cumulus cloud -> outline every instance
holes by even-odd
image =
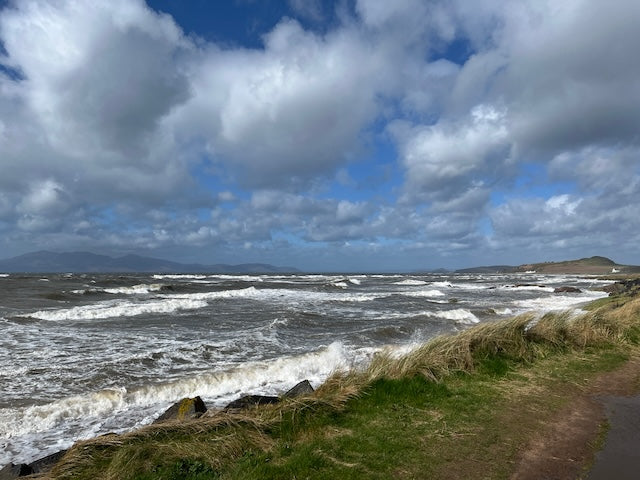
[[[203,52],[192,74],[193,97],[182,113],[184,124],[208,139],[207,144],[211,157],[229,168],[241,184],[251,187],[301,188],[318,175],[331,176],[338,167],[348,161],[359,149],[361,132],[376,116],[378,109],[376,95],[379,90],[374,74],[379,66],[375,52],[354,32],[341,30],[322,37],[306,31],[295,20],[283,20],[264,39],[264,50],[256,51],[211,49]]]
[[[284,18],[263,35],[262,48],[232,47],[186,36],[170,16],[150,10],[143,0],[85,1],[23,0],[0,10],[0,168],[0,220],[6,246],[38,241],[60,246],[101,244],[115,248],[176,248],[186,245],[233,254],[234,248],[248,243],[259,252],[294,250],[328,244],[366,255],[379,254],[385,246],[403,244],[402,251],[458,252],[482,247],[487,255],[509,243],[524,246],[529,242],[560,248],[568,243],[610,246],[615,232],[637,239],[640,226],[632,207],[640,200],[638,125],[640,121],[640,64],[633,61],[640,38],[640,4],[632,0],[621,0],[607,6],[585,0],[504,2],[497,0],[461,1],[357,1],[315,32],[294,19]],[[329,18],[323,2],[288,1],[290,11],[317,26]],[[384,165],[398,174],[379,192],[364,185]],[[538,179],[525,181],[527,168],[538,168]]]

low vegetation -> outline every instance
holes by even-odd
[[[543,425],[585,388],[596,374],[614,369],[638,354],[640,338],[640,297],[618,296],[595,304],[585,315],[548,314],[538,318],[522,316],[505,321],[482,324],[455,335],[438,337],[399,359],[387,354],[378,355],[365,371],[335,373],[313,395],[237,412],[219,412],[191,422],[152,425],[124,435],[109,435],[76,444],[50,474],[57,479],[270,479],[505,478],[510,476],[522,450]]]

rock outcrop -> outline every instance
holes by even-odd
[[[554,289],[554,293],[581,293],[581,290],[575,287],[565,286],[561,287],[558,287]]]
[[[66,454],[67,450],[66,449],[36,460],[29,464],[8,464],[0,470],[0,480],[11,480],[17,478],[35,474],[44,474],[50,471],[61,458]]]
[[[274,404],[280,402],[280,398],[276,396],[252,395],[245,395],[229,403],[223,410],[244,409],[257,405]]]
[[[192,398],[184,398],[174,404],[155,420],[153,423],[158,423],[173,420],[182,421],[197,418],[207,411],[207,407],[199,396]]]
[[[313,393],[314,389],[308,380],[303,380],[289,390],[285,393],[283,395],[284,398],[293,398]]]
[[[258,405],[273,404],[280,402],[283,398],[293,398],[309,394],[315,391],[308,380],[303,380],[297,384],[281,396],[247,395],[243,396],[238,399],[233,401],[226,406],[223,410],[243,409]]]

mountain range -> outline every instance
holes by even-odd
[[[86,273],[90,272],[113,273],[149,272],[160,273],[222,273],[226,274],[255,273],[265,274],[272,273],[295,273],[299,271],[292,267],[281,267],[259,263],[252,263],[236,265],[220,264],[209,265],[195,264],[186,264],[155,258],[136,255],[128,255],[120,257],[113,257],[86,252],[75,252],[57,253],[46,251],[38,251],[29,253],[0,261],[0,272],[11,273]]]

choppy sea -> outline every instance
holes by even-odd
[[[363,367],[375,352],[385,349],[403,353],[437,335],[462,330],[476,323],[505,318],[531,310],[539,312],[572,309],[607,294],[594,290],[609,282],[588,278],[529,274],[511,275],[274,275],[245,276],[213,275],[116,275],[70,274],[41,276],[0,274],[0,464],[28,462],[72,445],[76,441],[109,432],[123,432],[151,422],[177,399],[200,395],[208,406],[222,406],[245,393],[278,394],[306,378],[316,387],[334,370]],[[583,293],[552,293],[557,286],[577,286]]]

